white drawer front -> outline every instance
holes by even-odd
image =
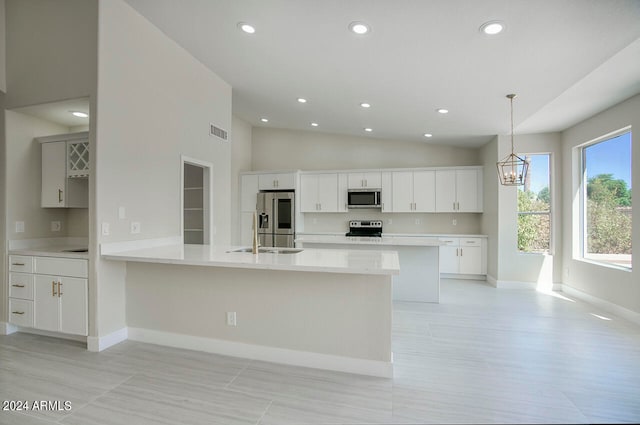
[[[9,298],[9,319],[10,323],[20,326],[27,327],[33,327],[33,301],[24,300]]]
[[[464,238],[460,240],[460,246],[476,246],[480,247],[482,242],[482,238]]]
[[[33,272],[33,257],[29,256],[9,255],[9,271],[29,273]]]
[[[439,242],[443,242],[450,246],[459,246],[460,242],[460,239],[458,238],[439,238]]]
[[[74,259],[50,257],[34,257],[34,273],[41,274],[45,274],[57,276],[65,276],[87,278],[88,276],[88,261],[81,259]]]
[[[33,276],[35,276],[31,274],[19,273],[9,273],[9,297],[14,298],[18,298],[28,300],[33,300]]]

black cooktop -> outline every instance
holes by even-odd
[[[382,221],[378,220],[351,220],[349,223],[349,230],[346,234],[347,237],[382,237]]]

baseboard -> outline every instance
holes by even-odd
[[[515,281],[501,280],[497,280],[494,286],[500,289],[531,289],[535,290],[539,284],[535,282]]]
[[[128,339],[128,328],[124,327],[112,333],[102,337],[95,337],[91,336],[87,337],[87,347],[88,351],[99,352]]]
[[[217,354],[290,365],[343,372],[387,378],[393,378],[393,366],[392,362],[379,361],[316,353],[242,343],[202,337],[158,331],[147,329],[129,327],[128,331],[129,339],[137,341],[179,348],[208,352]]]
[[[490,275],[487,275],[487,283],[494,287],[498,288],[498,282],[496,278]]]
[[[618,305],[591,295],[563,283],[562,288],[562,292],[575,297],[583,301],[593,305],[603,310],[616,315],[632,322],[640,326],[640,313],[627,309]]]
[[[460,274],[444,273],[440,273],[440,278],[443,279],[447,279],[470,280],[477,280],[484,281],[488,279],[488,275],[466,274]]]
[[[0,335],[9,335],[18,331],[18,327],[10,323],[6,322],[0,322]]]
[[[63,339],[82,342],[86,342],[87,337],[80,335],[76,335],[57,332],[43,330],[27,327],[17,327],[16,331],[37,335]]]

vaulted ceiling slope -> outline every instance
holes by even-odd
[[[126,0],[129,4],[233,87],[233,112],[255,126],[268,126],[384,138],[479,147],[497,134],[509,133],[508,93],[519,94],[514,104],[516,132],[531,133],[561,130],[640,92],[640,0],[348,0]],[[502,20],[506,29],[492,38],[479,30],[483,22]],[[354,21],[366,22],[372,30],[366,35],[356,35],[347,28]],[[250,35],[237,28],[240,21],[252,24],[257,31]],[[449,109],[448,115],[435,112],[438,107]],[[371,104],[371,108],[361,108],[362,101]],[[307,99],[306,104],[296,101],[301,97]],[[428,140],[424,133],[434,134]]]

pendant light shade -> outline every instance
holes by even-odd
[[[514,147],[513,114],[513,99],[517,96],[514,94],[508,94],[506,97],[510,99],[511,121],[511,134],[510,138],[511,142],[511,153],[501,160],[496,163],[499,180],[501,185],[510,186],[515,186],[524,185],[528,169],[529,163],[525,160],[515,154]]]

